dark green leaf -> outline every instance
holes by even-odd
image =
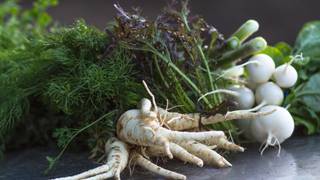
[[[292,47],[288,44],[285,42],[280,42],[275,45],[273,46],[276,48],[285,56],[290,56],[292,51]]]
[[[316,128],[315,125],[314,125],[310,122],[304,119],[305,118],[299,118],[301,117],[294,116],[295,124],[298,125],[303,125],[305,128],[306,126],[307,132],[308,135],[313,134],[316,132]]]
[[[274,61],[277,66],[283,63],[284,56],[281,51],[277,48],[270,46],[269,46],[262,51],[258,53],[263,53],[269,55]]]
[[[304,94],[302,97],[302,101],[311,109],[316,112],[320,112],[320,94],[315,93],[318,92],[320,93],[319,88],[320,90],[320,73],[318,73],[310,77],[309,81],[307,82],[300,93]]]
[[[310,63],[312,64],[316,63],[320,63],[320,21],[314,21],[307,23],[304,25],[297,38],[295,44],[294,54],[304,53],[303,54],[303,56],[308,57],[309,57],[312,62]]]

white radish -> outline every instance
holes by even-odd
[[[281,105],[283,101],[284,97],[283,91],[282,90],[279,86],[272,82],[268,82],[261,85],[256,89],[255,94],[256,102],[262,106],[267,105]]]
[[[259,54],[250,58],[248,62],[253,61],[258,62],[260,63],[255,63],[249,64],[246,66],[249,73],[249,75],[252,81],[256,83],[264,83],[268,81],[271,77],[275,70],[275,64],[272,58],[269,56],[265,54]]]
[[[278,67],[276,69],[273,75],[273,77],[276,83],[282,88],[288,88],[292,87],[296,83],[298,78],[298,74],[296,70],[290,63],[286,63],[286,64],[281,65]]]
[[[291,136],[294,130],[294,121],[290,113],[284,108],[279,106],[273,105],[267,105],[269,106],[262,107],[259,112],[268,112],[274,110],[276,111],[272,113],[265,116],[262,116],[251,122],[251,133],[256,141],[260,142],[261,143],[265,145],[261,151],[261,154],[263,154],[264,150],[269,146],[279,145],[279,150],[278,155],[280,154],[281,148],[280,144],[285,141],[285,140]]]
[[[216,93],[224,93],[229,95],[233,97],[236,102],[238,103],[239,107],[239,109],[249,109],[253,107],[255,101],[254,94],[250,89],[244,86],[238,86],[240,87],[234,86],[232,86],[228,89],[218,89],[207,93],[202,96],[198,99],[198,101],[205,97],[206,96]]]
[[[244,67],[250,64],[258,64],[261,62],[255,61],[248,61],[248,62],[235,66],[232,67],[222,72],[222,74],[216,79],[220,79],[221,77],[232,78],[238,78],[242,75],[244,74]]]
[[[242,67],[235,66],[229,69],[224,72],[224,76],[228,78],[228,77],[233,78],[237,78],[244,74],[244,68]]]

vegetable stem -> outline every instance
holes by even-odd
[[[65,151],[69,145],[73,140],[74,138],[84,131],[97,123],[107,117],[112,115],[116,110],[110,112],[105,114],[93,122],[89,124],[82,128],[73,135],[64,146],[63,148],[57,156],[51,161],[50,162],[49,166],[48,167],[45,171],[45,172],[43,173],[48,174],[49,171],[53,168],[54,164],[58,161]]]
[[[244,43],[243,45],[236,49],[227,53],[221,57],[218,61],[218,65],[222,66],[233,62],[234,61],[243,58],[245,58],[250,55],[254,53],[258,52],[262,50],[267,47],[267,42],[262,37],[258,37],[253,39],[248,42]]]
[[[232,36],[234,36],[238,38],[241,44],[244,41],[250,36],[254,33],[259,29],[259,25],[257,21],[253,20],[249,20],[247,21],[241,26],[239,28]]]
[[[211,72],[208,62],[208,61],[204,53],[200,44],[194,36],[193,39],[193,40],[196,45],[197,49],[198,50],[202,60],[204,64],[207,71],[208,80],[209,80],[210,87],[212,91],[215,90],[213,80],[210,72]],[[188,24],[187,18],[185,14],[182,14],[182,18],[186,28],[188,32],[191,32],[190,26]],[[214,96],[214,100],[216,104],[218,101],[218,97]]]

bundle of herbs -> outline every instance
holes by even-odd
[[[266,43],[263,38],[259,37],[246,42],[244,41],[259,29],[256,21],[250,20],[244,24],[232,35],[227,39],[212,26],[206,23],[203,18],[196,16],[190,16],[188,7],[185,1],[180,8],[180,4],[174,3],[164,10],[163,14],[159,15],[155,21],[148,21],[136,12],[132,14],[124,11],[120,6],[114,5],[118,11],[118,15],[116,19],[116,25],[106,32],[115,32],[114,37],[114,42],[122,48],[131,50],[130,53],[134,55],[134,64],[140,72],[136,79],[146,80],[158,97],[164,107],[168,101],[170,105],[175,106],[181,112],[193,112],[197,111],[206,114],[228,111],[231,106],[232,109],[232,102],[228,102],[222,99],[221,95],[215,94],[204,97],[202,102],[197,99],[209,91],[234,84],[238,84],[238,79],[226,76],[222,76],[227,70],[244,59],[262,50],[266,47]],[[231,123],[222,123],[213,127],[216,129],[231,130],[235,130]]]
[[[69,142],[71,137],[100,117],[104,117],[87,131],[89,138],[80,138],[84,145],[90,146],[94,154],[100,150],[99,144],[103,144],[106,138],[114,132],[113,122],[116,116],[116,112],[111,116],[103,116],[107,113],[115,110],[119,113],[137,104],[142,95],[138,95],[142,85],[132,78],[135,73],[131,60],[131,55],[121,48],[111,53],[107,57],[103,55],[106,45],[110,39],[105,33],[93,27],[86,25],[83,21],[79,21],[69,28],[55,26],[52,32],[47,32],[47,26],[43,26],[39,31],[29,33],[28,28],[40,23],[33,16],[31,22],[24,24],[24,16],[12,15],[2,27],[6,33],[13,33],[18,35],[17,39],[9,39],[12,45],[6,42],[0,58],[1,80],[0,89],[1,93],[0,110],[0,124],[1,145],[7,144],[7,149],[16,148],[23,145],[43,144],[49,141],[52,136],[57,139],[58,147],[64,147]],[[16,21],[16,26],[12,27],[12,31],[8,31],[11,21]],[[18,5],[9,2],[2,7],[13,6],[18,9]],[[25,15],[29,10],[18,12]],[[29,11],[41,12],[33,9]],[[5,39],[10,37],[4,34]],[[33,6],[38,6],[40,1]],[[23,26],[20,30],[19,26]]]

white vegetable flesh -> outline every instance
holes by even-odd
[[[273,75],[273,77],[276,83],[282,88],[288,88],[292,87],[296,83],[298,78],[298,74],[295,68],[291,65],[286,63],[286,64],[281,65],[278,67],[276,69]]]
[[[246,66],[249,73],[249,75],[252,81],[256,83],[264,83],[268,81],[271,77],[275,70],[275,64],[272,58],[269,56],[265,54],[259,54],[250,58],[249,61],[256,61],[260,63],[255,63],[249,64]]]
[[[279,86],[272,82],[269,82],[262,84],[256,89],[255,93],[256,103],[258,104],[265,103],[263,104],[274,105],[281,105],[283,101],[284,97],[283,91],[282,90]]]
[[[285,140],[291,136],[294,130],[294,121],[290,113],[284,108],[279,106],[273,105],[267,105],[269,106],[262,107],[259,112],[266,112],[274,110],[276,111],[272,113],[264,116],[259,117],[251,123],[251,133],[254,139],[259,142],[265,144],[265,145],[261,153],[263,153],[263,150],[270,145],[273,146],[277,144],[280,148],[280,144],[285,141]]]

